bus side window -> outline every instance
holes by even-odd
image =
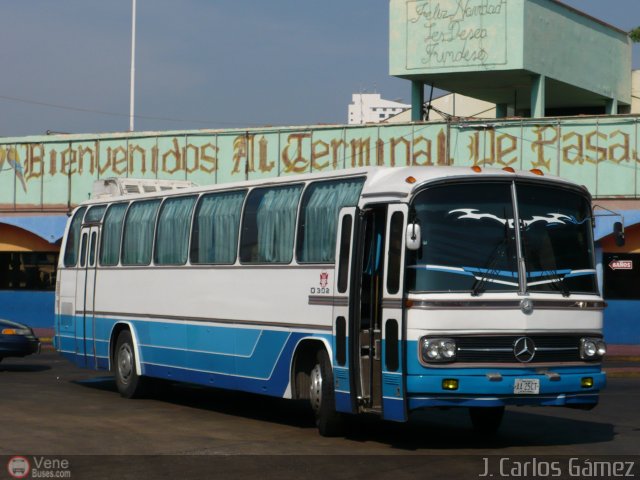
[[[122,260],[122,265],[149,265],[151,261],[153,241],[157,213],[161,200],[135,201],[130,207],[126,215],[123,235]]]
[[[80,264],[79,266],[84,268],[86,266],[87,252],[87,234],[83,232],[81,240],[80,257]]]
[[[198,203],[194,217],[190,256],[192,264],[231,264],[235,263],[237,256],[240,221],[243,203],[246,195],[246,190],[237,192],[227,192],[203,195]]]
[[[401,249],[403,232],[404,216],[402,212],[394,212],[391,218],[390,226],[389,239],[388,264],[387,275],[387,289],[390,294],[395,294],[399,292],[401,263]]]
[[[84,221],[86,223],[92,223],[99,222],[102,220],[104,213],[106,209],[106,205],[95,205],[90,207],[85,216]]]
[[[78,210],[74,216],[69,229],[65,247],[64,262],[65,267],[72,267],[77,264],[79,251],[80,239],[80,231],[83,219],[87,207],[83,207]]]
[[[166,199],[162,205],[158,219],[155,250],[154,258],[154,262],[159,265],[184,265],[187,260],[189,248],[189,237],[191,222],[191,217],[196,198],[195,196]]]
[[[96,252],[97,236],[97,232],[93,231],[91,234],[90,244],[89,249],[89,264],[90,268],[95,266]]]
[[[245,205],[241,242],[240,259],[242,263],[274,263],[287,264],[292,261],[298,204],[302,190],[302,185],[290,185],[285,187],[262,188],[252,190]]]
[[[310,184],[305,191],[302,202],[298,231],[296,255],[299,263],[334,263],[337,224],[340,210],[344,207],[353,207],[357,206],[365,178],[357,178],[344,180],[316,182]]]
[[[350,264],[350,254],[352,231],[352,217],[349,215],[343,217],[340,243],[339,258],[338,283],[338,293],[346,293],[348,286],[348,276]]]
[[[100,251],[100,264],[104,266],[113,266],[117,265],[119,260],[122,237],[123,223],[124,217],[129,203],[112,204],[108,209],[104,218]]]

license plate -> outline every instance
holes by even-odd
[[[540,383],[539,379],[515,379],[514,388],[514,394],[518,394],[527,395],[532,394],[534,395],[539,394],[540,388]]]

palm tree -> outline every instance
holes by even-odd
[[[639,43],[640,41],[640,27],[636,27],[629,32],[629,36],[634,43]]]

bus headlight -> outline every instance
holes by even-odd
[[[581,359],[586,360],[592,360],[601,359],[606,353],[606,343],[600,338],[591,338],[587,337],[580,340],[580,355]]]
[[[457,349],[455,340],[444,338],[431,338],[423,337],[420,342],[421,354],[423,361],[428,363],[439,362],[450,362],[455,360]]]

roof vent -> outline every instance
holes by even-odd
[[[182,180],[139,179],[128,178],[108,178],[94,181],[92,198],[96,199],[103,198],[127,195],[132,195],[144,193],[152,193],[182,189],[197,186],[196,184],[190,181]]]

